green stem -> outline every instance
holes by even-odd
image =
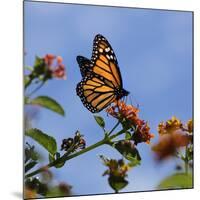
[[[189,163],[188,160],[187,156],[188,146],[186,146],[185,151],[185,161],[184,159],[185,165],[185,173],[188,174]]]
[[[31,84],[32,80],[29,76],[25,76],[24,80],[25,78],[24,82],[25,80],[25,89]],[[26,81],[26,79],[27,79],[27,80]]]
[[[33,172],[26,175],[25,178],[28,178],[33,176],[44,171],[44,169],[50,168],[56,165],[57,164],[64,162],[66,162],[66,161],[81,155],[98,147],[102,145],[110,143],[109,142],[109,141],[125,132],[125,131],[123,128],[122,130],[115,134],[110,137],[106,137],[98,142],[78,152],[71,154],[72,155],[64,154],[63,156],[56,160],[52,162],[47,165],[40,168],[34,171]]]
[[[37,91],[43,86],[45,82],[43,82],[45,81],[41,82],[40,86],[39,84],[38,87],[35,88],[31,93],[27,95],[29,97],[35,93]]]
[[[24,68],[27,70],[32,72],[33,70],[34,69],[30,66],[25,66]]]
[[[109,140],[111,140],[117,137],[126,131],[128,131],[123,129],[122,130],[115,134],[110,137],[109,136]]]
[[[113,128],[108,134],[109,137],[112,133],[117,127],[120,123],[120,121],[117,122],[117,123]]]

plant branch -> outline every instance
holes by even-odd
[[[188,164],[189,164],[187,155],[188,147],[189,146],[186,146],[185,151],[185,160],[184,158],[185,166],[185,173],[188,174]]]
[[[113,128],[108,134],[109,137],[112,133],[117,127],[120,123],[120,121],[117,122],[117,123]]]
[[[25,85],[25,89],[31,84],[33,79],[31,77],[27,76],[25,76],[24,79]]]
[[[46,82],[42,81],[44,82],[40,82],[42,83],[36,87],[31,93],[27,95],[29,97],[39,90],[44,84]]]
[[[66,161],[81,155],[98,147],[105,144],[108,144],[110,140],[111,140],[125,132],[125,131],[123,128],[122,130],[118,132],[110,137],[106,137],[98,142],[90,146],[89,146],[82,150],[78,152],[74,153],[70,155],[68,153],[63,155],[63,156],[52,162],[26,175],[25,178],[31,177],[35,175],[44,171],[44,169],[50,168],[60,163],[65,162],[66,162]]]

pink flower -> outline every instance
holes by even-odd
[[[66,79],[66,72],[64,64],[63,63],[62,64],[63,60],[61,56],[56,56],[52,54],[46,54],[44,58],[45,63],[50,71],[51,71],[53,77],[60,79]],[[54,63],[55,63],[57,64],[53,66]]]

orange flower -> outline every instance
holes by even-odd
[[[182,130],[183,126],[182,122],[180,120],[173,116],[171,119],[166,122],[167,123],[161,122],[158,126],[158,132],[160,135],[167,134],[171,134],[179,130]]]
[[[51,65],[52,67],[53,62],[56,57],[57,56],[55,56],[52,54],[46,54],[44,58],[45,64],[50,67]]]
[[[132,138],[137,146],[138,143],[145,142],[148,144],[149,144],[151,139],[154,138],[154,135],[150,133],[150,128],[147,122],[146,122],[142,120],[139,120],[141,121],[137,124],[139,124],[137,128],[132,137]]]
[[[179,133],[173,133],[171,134],[165,134],[161,136],[160,135],[160,139],[158,143],[159,144],[154,145],[152,148],[153,151],[155,151],[157,159],[159,160],[163,160],[169,157],[174,156],[180,147],[183,147],[188,145],[190,140],[188,135],[184,135]]]
[[[132,122],[134,124],[135,124],[138,118],[138,115],[139,109],[138,109],[135,107],[131,105],[126,105],[125,102],[118,100],[120,101],[116,101],[113,106],[110,107],[106,109],[106,112],[112,116],[120,120],[121,121],[126,120]]]
[[[37,196],[36,191],[34,190],[30,190],[32,189],[25,188],[24,197],[25,198],[29,199],[30,198],[36,198]]]
[[[132,138],[137,146],[138,143],[145,142],[149,143],[151,138],[155,137],[150,132],[150,128],[148,125],[148,123],[143,120],[139,119],[138,115],[139,111],[139,109],[131,105],[126,105],[125,102],[121,101],[118,101],[114,103],[114,105],[106,109],[106,112],[112,116],[116,118],[122,123],[123,127],[126,127],[126,129],[133,129],[133,133],[134,131]]]

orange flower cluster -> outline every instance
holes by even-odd
[[[137,120],[137,116],[139,111],[140,110],[135,107],[131,105],[126,105],[124,101],[121,101],[119,100],[113,103],[115,104],[111,106],[106,109],[106,112],[110,114],[112,116],[118,119],[123,119],[123,118],[127,119],[131,121],[135,121]]]
[[[24,195],[25,198],[29,199],[34,198],[32,199],[37,198],[37,194],[35,190],[33,190],[25,188]]]
[[[177,119],[174,115],[171,119],[166,122],[167,123],[161,122],[158,126],[158,133],[161,135],[173,133],[179,130],[182,130],[183,126],[183,125],[179,119]]]
[[[193,121],[189,120],[185,125],[178,119],[176,117],[172,117],[171,119],[166,122],[161,122],[158,126],[158,132],[160,136],[159,142],[151,148],[155,151],[158,160],[163,160],[169,157],[174,156],[175,156],[177,152],[180,147],[184,147],[192,143],[192,138],[191,134],[193,131]]]
[[[114,105],[106,109],[106,112],[112,116],[118,119],[126,129],[132,128],[134,131],[132,138],[137,146],[138,143],[145,142],[150,143],[151,138],[155,137],[154,136],[154,135],[150,133],[150,128],[147,122],[146,122],[138,117],[139,109],[131,105],[126,105],[124,101],[118,101],[114,103]]]
[[[65,67],[62,62],[63,62],[63,60],[61,56],[57,56],[50,54],[46,54],[44,58],[45,63],[48,67],[48,69],[52,72],[52,76],[59,79],[66,79],[66,74]],[[56,66],[53,66],[53,64],[55,61],[56,59]]]
[[[132,138],[135,142],[136,146],[138,143],[145,142],[148,144],[149,144],[151,139],[154,138],[154,134],[151,134],[150,132],[150,128],[148,124],[148,123],[143,120],[141,120],[134,133],[132,137]]]
[[[183,135],[178,133],[173,133],[171,134],[167,134],[162,136],[157,144],[152,147],[152,150],[155,151],[156,155],[156,158],[161,161],[172,156],[175,156],[177,152],[178,148],[183,147],[189,144],[189,139],[187,135]]]

